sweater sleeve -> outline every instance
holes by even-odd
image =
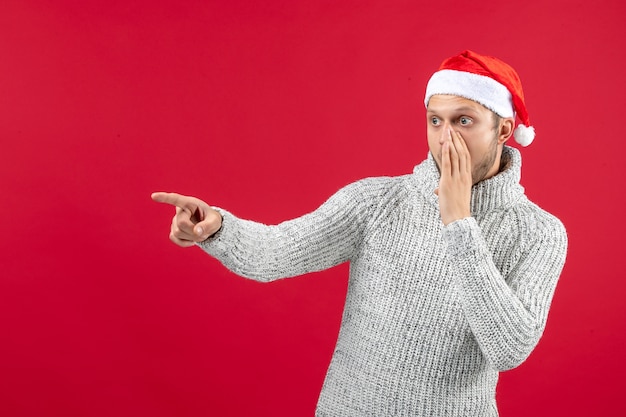
[[[357,250],[361,240],[369,203],[364,195],[368,188],[365,181],[361,180],[343,188],[316,210],[301,217],[275,225],[268,225],[239,218],[224,209],[216,208],[223,215],[223,227],[215,236],[198,244],[205,252],[216,258],[231,271],[241,276],[265,283],[280,278],[291,277],[325,269],[349,260]]]
[[[476,219],[470,217],[450,224],[444,229],[444,237],[448,245],[448,253],[455,275],[455,280],[466,316],[473,333],[485,357],[498,370],[512,369],[522,363],[530,354],[539,341],[545,327],[549,308],[558,278],[564,265],[567,247],[567,236],[563,225],[556,218],[550,217],[549,221],[537,230],[524,246],[519,260],[507,276],[503,276],[495,265]]]

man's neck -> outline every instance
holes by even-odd
[[[499,169],[498,170],[498,174],[506,170],[510,167],[512,161],[508,152],[505,152],[504,148],[503,148],[500,159]]]

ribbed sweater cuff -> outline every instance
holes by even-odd
[[[448,254],[453,257],[461,257],[470,253],[474,253],[486,250],[484,241],[480,227],[474,217],[468,217],[448,224],[443,230],[443,237],[448,247]]]
[[[233,238],[229,239],[229,234],[232,237],[234,230],[234,223],[236,222],[236,218],[232,214],[225,210],[218,207],[211,207],[220,213],[222,217],[222,227],[213,235],[204,241],[197,243],[196,245],[209,254],[218,259],[223,259],[228,252],[228,245],[224,242],[232,241]]]

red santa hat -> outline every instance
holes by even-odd
[[[514,131],[515,140],[522,146],[529,146],[535,136],[534,128],[530,124],[528,113],[526,107],[520,78],[513,68],[495,57],[480,55],[468,50],[456,56],[446,59],[441,65],[438,71],[433,74],[427,85],[425,99],[425,103],[427,107],[430,97],[437,94],[446,94],[460,96],[477,102],[502,117],[507,118],[517,116],[521,122]]]

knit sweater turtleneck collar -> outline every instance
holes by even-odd
[[[520,185],[521,173],[521,156],[519,150],[505,145],[502,156],[505,169],[489,179],[481,181],[473,186],[470,205],[472,215],[480,215],[492,210],[508,208],[520,199],[524,197],[524,188]],[[415,167],[413,178],[414,185],[427,201],[433,205],[438,206],[438,198],[433,192],[439,186],[440,174],[432,154],[429,152],[427,159]]]

